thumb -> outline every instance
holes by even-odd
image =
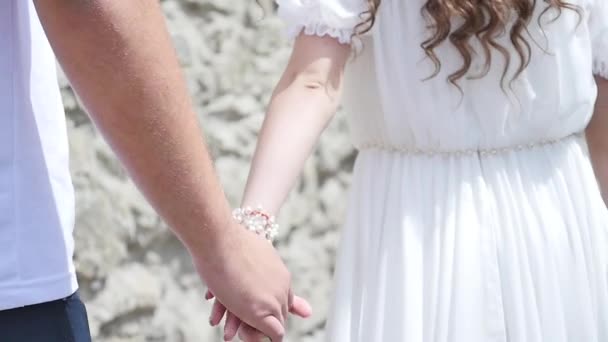
[[[311,316],[312,314],[312,309],[309,303],[304,299],[300,297],[296,296],[294,296],[289,312],[302,318],[307,318]]]

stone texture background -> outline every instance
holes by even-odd
[[[130,181],[112,153],[84,114],[64,77],[60,76],[71,140],[72,168],[77,195],[76,259],[83,296],[88,304],[94,340],[102,342],[168,341],[173,342],[222,341],[220,330],[210,328],[207,323],[210,307],[203,299],[203,289],[185,251],[149,207]],[[217,169],[233,206],[239,203],[266,104],[291,50],[282,32],[282,23],[274,16],[272,0],[260,1],[264,11],[252,0],[165,0],[161,2],[193,96],[216,161]],[[321,341],[329,302],[334,259],[338,238],[338,228],[343,216],[350,171],[354,158],[342,116],[340,114],[322,138],[319,148],[306,166],[301,182],[282,210],[280,217],[283,229],[277,246],[293,274],[295,291],[310,300],[315,312],[311,320],[290,320],[288,341]]]

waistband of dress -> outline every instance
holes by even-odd
[[[395,145],[384,143],[375,143],[373,142],[363,143],[354,147],[360,151],[382,151],[408,155],[423,156],[442,156],[449,157],[472,156],[477,156],[484,157],[505,154],[512,152],[528,151],[559,144],[559,143],[580,138],[584,136],[584,132],[578,132],[563,137],[557,138],[540,140],[528,143],[500,147],[484,148],[475,148],[455,150],[428,149]]]

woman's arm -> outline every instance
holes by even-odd
[[[598,91],[598,97],[593,117],[586,131],[590,154],[593,165],[600,187],[604,201],[608,206],[608,80],[597,77]]]
[[[335,38],[301,35],[296,40],[291,58],[272,96],[258,141],[243,199],[243,206],[261,206],[269,213],[276,213],[296,181],[318,138],[337,110],[340,101],[344,68],[350,53],[349,45],[340,44]],[[264,336],[246,324],[242,325],[238,317],[228,311],[224,331],[225,340],[232,340],[238,331],[243,340],[259,340]],[[216,301],[210,319],[212,326],[220,323],[227,309],[220,302]],[[296,297],[291,312],[304,317],[310,314],[309,309]],[[208,293],[207,298],[213,297],[213,293]]]
[[[292,56],[284,73],[273,94],[259,138],[243,200],[245,206],[252,206],[262,205],[264,209],[270,213],[276,213],[296,181],[318,138],[336,111],[340,102],[344,67],[350,55],[350,46],[339,43],[335,38],[300,35],[296,40]]]

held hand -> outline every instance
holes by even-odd
[[[254,342],[263,341],[265,336],[262,333],[248,325],[243,323],[235,316],[228,312],[226,316],[226,321],[224,329],[224,341],[232,341],[238,332],[240,339],[245,342]],[[303,318],[309,318],[312,312],[310,305],[303,299],[295,295],[293,302],[289,310],[290,313]],[[210,324],[213,326],[218,326],[226,313],[226,308],[217,300],[215,300],[210,318]],[[207,291],[205,298],[207,300],[213,299],[214,295],[211,291]]]
[[[212,292],[217,298],[230,312],[248,325],[256,329],[266,336],[270,337],[273,342],[282,342],[285,333],[284,324],[293,299],[291,288],[290,274],[274,249],[269,242],[235,224],[227,227],[213,250],[191,250],[195,267]]]

